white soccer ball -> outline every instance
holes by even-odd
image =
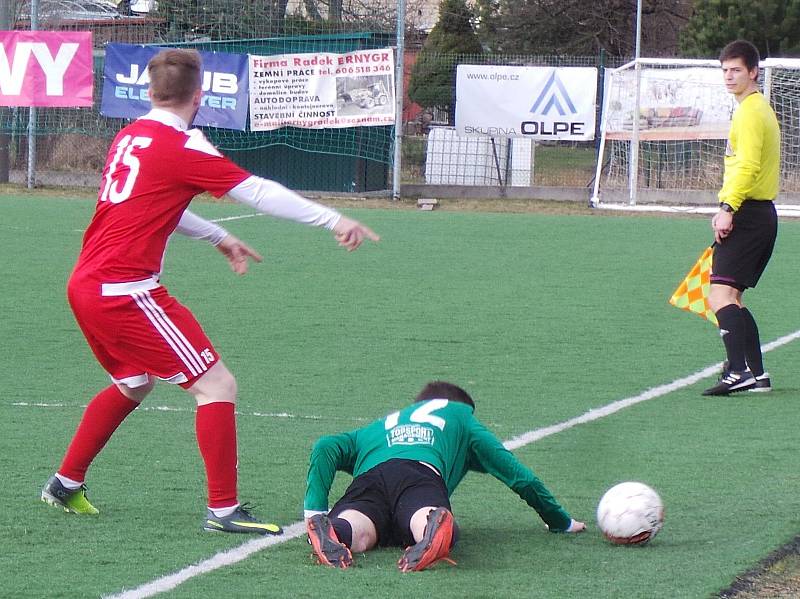
[[[642,482],[623,482],[609,489],[601,498],[597,508],[597,523],[604,536],[613,543],[642,545],[650,541],[661,530],[664,520],[664,509],[662,500],[652,488]]]

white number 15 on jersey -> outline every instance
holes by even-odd
[[[115,205],[129,199],[140,170],[140,161],[132,153],[135,148],[146,148],[150,146],[153,138],[126,135],[119,142],[105,178],[103,189],[99,201],[109,201]],[[129,171],[120,190],[120,181],[115,178],[120,163],[128,167]]]

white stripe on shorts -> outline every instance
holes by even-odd
[[[197,352],[183,334],[158,305],[148,291],[131,294],[133,299],[176,354],[189,370],[193,377],[206,371],[207,367]]]

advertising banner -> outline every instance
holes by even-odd
[[[639,139],[645,141],[674,140],[727,139],[736,99],[726,89],[720,68],[708,67],[681,67],[677,68],[641,68],[640,82]],[[610,72],[607,78],[607,94],[605,126],[607,139],[627,140],[631,138],[636,101],[636,73],[634,69]]]
[[[394,60],[392,48],[356,51],[344,54],[318,53],[259,56],[251,55],[249,63],[250,87],[250,128],[254,131],[272,130],[285,126],[308,128],[339,128],[344,127],[393,125],[395,120],[394,75]]]
[[[592,140],[595,130],[597,69],[578,67],[554,68],[548,67],[498,66],[458,65],[457,70],[456,93],[456,131],[463,136],[522,137],[537,140]]]
[[[0,106],[73,107],[92,106],[93,80],[92,47],[92,37],[90,32],[10,31],[0,31]]]
[[[203,92],[201,107],[193,123],[197,126],[209,126],[229,129],[244,130],[246,126],[248,103],[247,55],[209,52],[200,51],[203,64],[202,88]],[[145,114],[151,107],[148,92],[150,79],[146,67],[150,59],[164,48],[159,47],[111,43],[106,46],[101,111],[104,116],[133,119]]]

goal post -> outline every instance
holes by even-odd
[[[590,205],[600,207],[695,207],[716,208],[718,191],[722,183],[723,161],[731,117],[736,107],[735,99],[725,87],[718,60],[644,58],[630,62],[616,69],[607,69],[605,76],[600,138],[594,185]],[[800,204],[800,65],[800,59],[769,58],[762,61],[759,85],[775,110],[782,130],[781,201]],[[631,171],[636,164],[636,177]],[[640,91],[637,95],[637,77]]]

